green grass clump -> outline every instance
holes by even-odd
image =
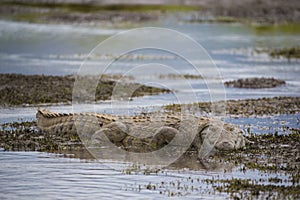
[[[278,58],[278,57],[282,57],[281,56],[289,59],[294,58],[300,58],[300,47],[294,47],[290,48],[285,48],[279,49],[275,49],[270,52],[270,56]]]
[[[256,25],[252,26],[254,29],[256,34],[259,35],[267,35],[288,34],[299,34],[300,32],[300,24],[294,23],[287,23],[287,24],[269,25]]]

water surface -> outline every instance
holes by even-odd
[[[94,199],[98,198],[105,199],[122,199],[126,198],[137,199],[149,199],[166,198],[171,196],[182,199],[220,199],[229,198],[229,194],[225,193],[214,192],[211,185],[204,181],[207,179],[224,179],[239,178],[243,179],[250,178],[263,184],[268,184],[269,178],[278,177],[284,180],[288,179],[288,176],[260,172],[248,170],[246,175],[239,169],[227,169],[225,173],[223,168],[216,170],[198,170],[196,171],[187,169],[175,170],[164,170],[157,173],[151,172],[145,174],[146,170],[142,168],[136,171],[132,170],[132,174],[127,174],[125,169],[131,169],[133,164],[110,161],[103,161],[99,162],[91,160],[84,160],[60,157],[61,155],[36,152],[6,152],[0,151],[0,199],[67,199]],[[289,181],[275,184],[278,185],[291,185]],[[155,186],[155,189],[149,189],[149,184],[151,187]]]

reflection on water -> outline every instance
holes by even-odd
[[[154,172],[158,169],[164,168],[165,169],[178,170],[187,169],[195,171],[208,170],[212,172],[221,172],[224,170],[228,171],[232,171],[233,167],[231,163],[212,162],[204,161],[199,161],[197,152],[190,151],[184,154],[172,163],[167,166],[163,166],[161,167],[157,165],[152,164],[147,166],[147,170]],[[77,158],[92,161],[96,161],[97,160],[103,164],[108,164],[110,169],[116,169],[114,170],[124,171],[124,165],[111,165],[107,163],[113,161],[120,163],[126,163],[133,164],[142,163],[129,156],[127,157],[123,155],[116,155],[116,153],[112,151],[106,150],[101,155],[95,151],[101,151],[104,147],[94,150],[90,148],[89,151],[87,149],[77,150],[60,150],[57,155],[66,158]],[[139,172],[137,169],[129,168],[134,172]],[[140,170],[142,168],[137,168]]]
[[[38,198],[49,199],[57,198],[72,199],[76,197],[80,199],[88,197],[93,199],[98,197],[102,197],[107,199],[113,197],[120,199],[127,197],[135,197],[137,196],[133,193],[122,191],[123,183],[127,182],[126,177],[122,176],[122,173],[114,171],[99,163],[89,161],[87,162],[75,159],[66,159],[57,157],[53,155],[33,152],[0,152],[1,167],[0,171],[1,177],[0,181],[1,183],[1,199],[17,199],[21,198],[26,199]]]
[[[123,172],[114,170],[112,166],[116,165],[125,169],[130,165],[123,163],[105,162],[99,162],[88,160],[73,159],[57,157],[56,155],[36,152],[0,152],[0,199],[34,199],[38,198],[49,199],[59,198],[66,199],[82,199],[86,198],[93,199],[99,198],[104,199],[144,198],[148,199],[161,198],[160,191],[165,192],[167,188],[157,188],[157,190],[146,190],[148,183],[159,184],[163,182],[167,183],[182,178],[189,177],[188,173],[177,174],[176,172],[152,173],[146,175],[138,173],[131,175],[127,175]],[[198,191],[189,197],[189,199],[197,198]],[[212,196],[216,197],[221,197],[225,194]],[[211,175],[207,175],[203,171],[204,177]],[[199,187],[202,185],[199,183]]]

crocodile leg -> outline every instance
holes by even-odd
[[[108,142],[111,142],[118,146],[119,145],[121,144],[122,140],[124,140],[126,136],[128,136],[127,131],[128,133],[128,127],[124,124],[120,122],[114,122],[104,126],[99,130],[94,133],[91,138],[92,139],[92,143],[104,144]]]
[[[164,126],[160,128],[156,130],[156,131],[153,138],[152,139],[151,143],[153,150],[161,148],[166,145],[169,144],[176,135],[177,134],[179,134],[179,131],[176,129],[171,127],[165,126]]]

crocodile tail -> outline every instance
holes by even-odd
[[[101,118],[101,115],[96,115],[85,113],[75,114],[69,113],[71,114],[62,113],[50,112],[52,111],[38,109],[36,115],[38,128],[46,132],[56,134],[68,134],[80,132],[81,135],[90,135],[96,131],[99,130],[102,124],[97,121],[98,118]]]
[[[42,130],[44,130],[53,126],[57,126],[60,124],[68,124],[74,122],[72,114],[58,113],[49,111],[45,109],[44,110],[38,109],[37,112],[36,116],[37,120],[37,126]]]

